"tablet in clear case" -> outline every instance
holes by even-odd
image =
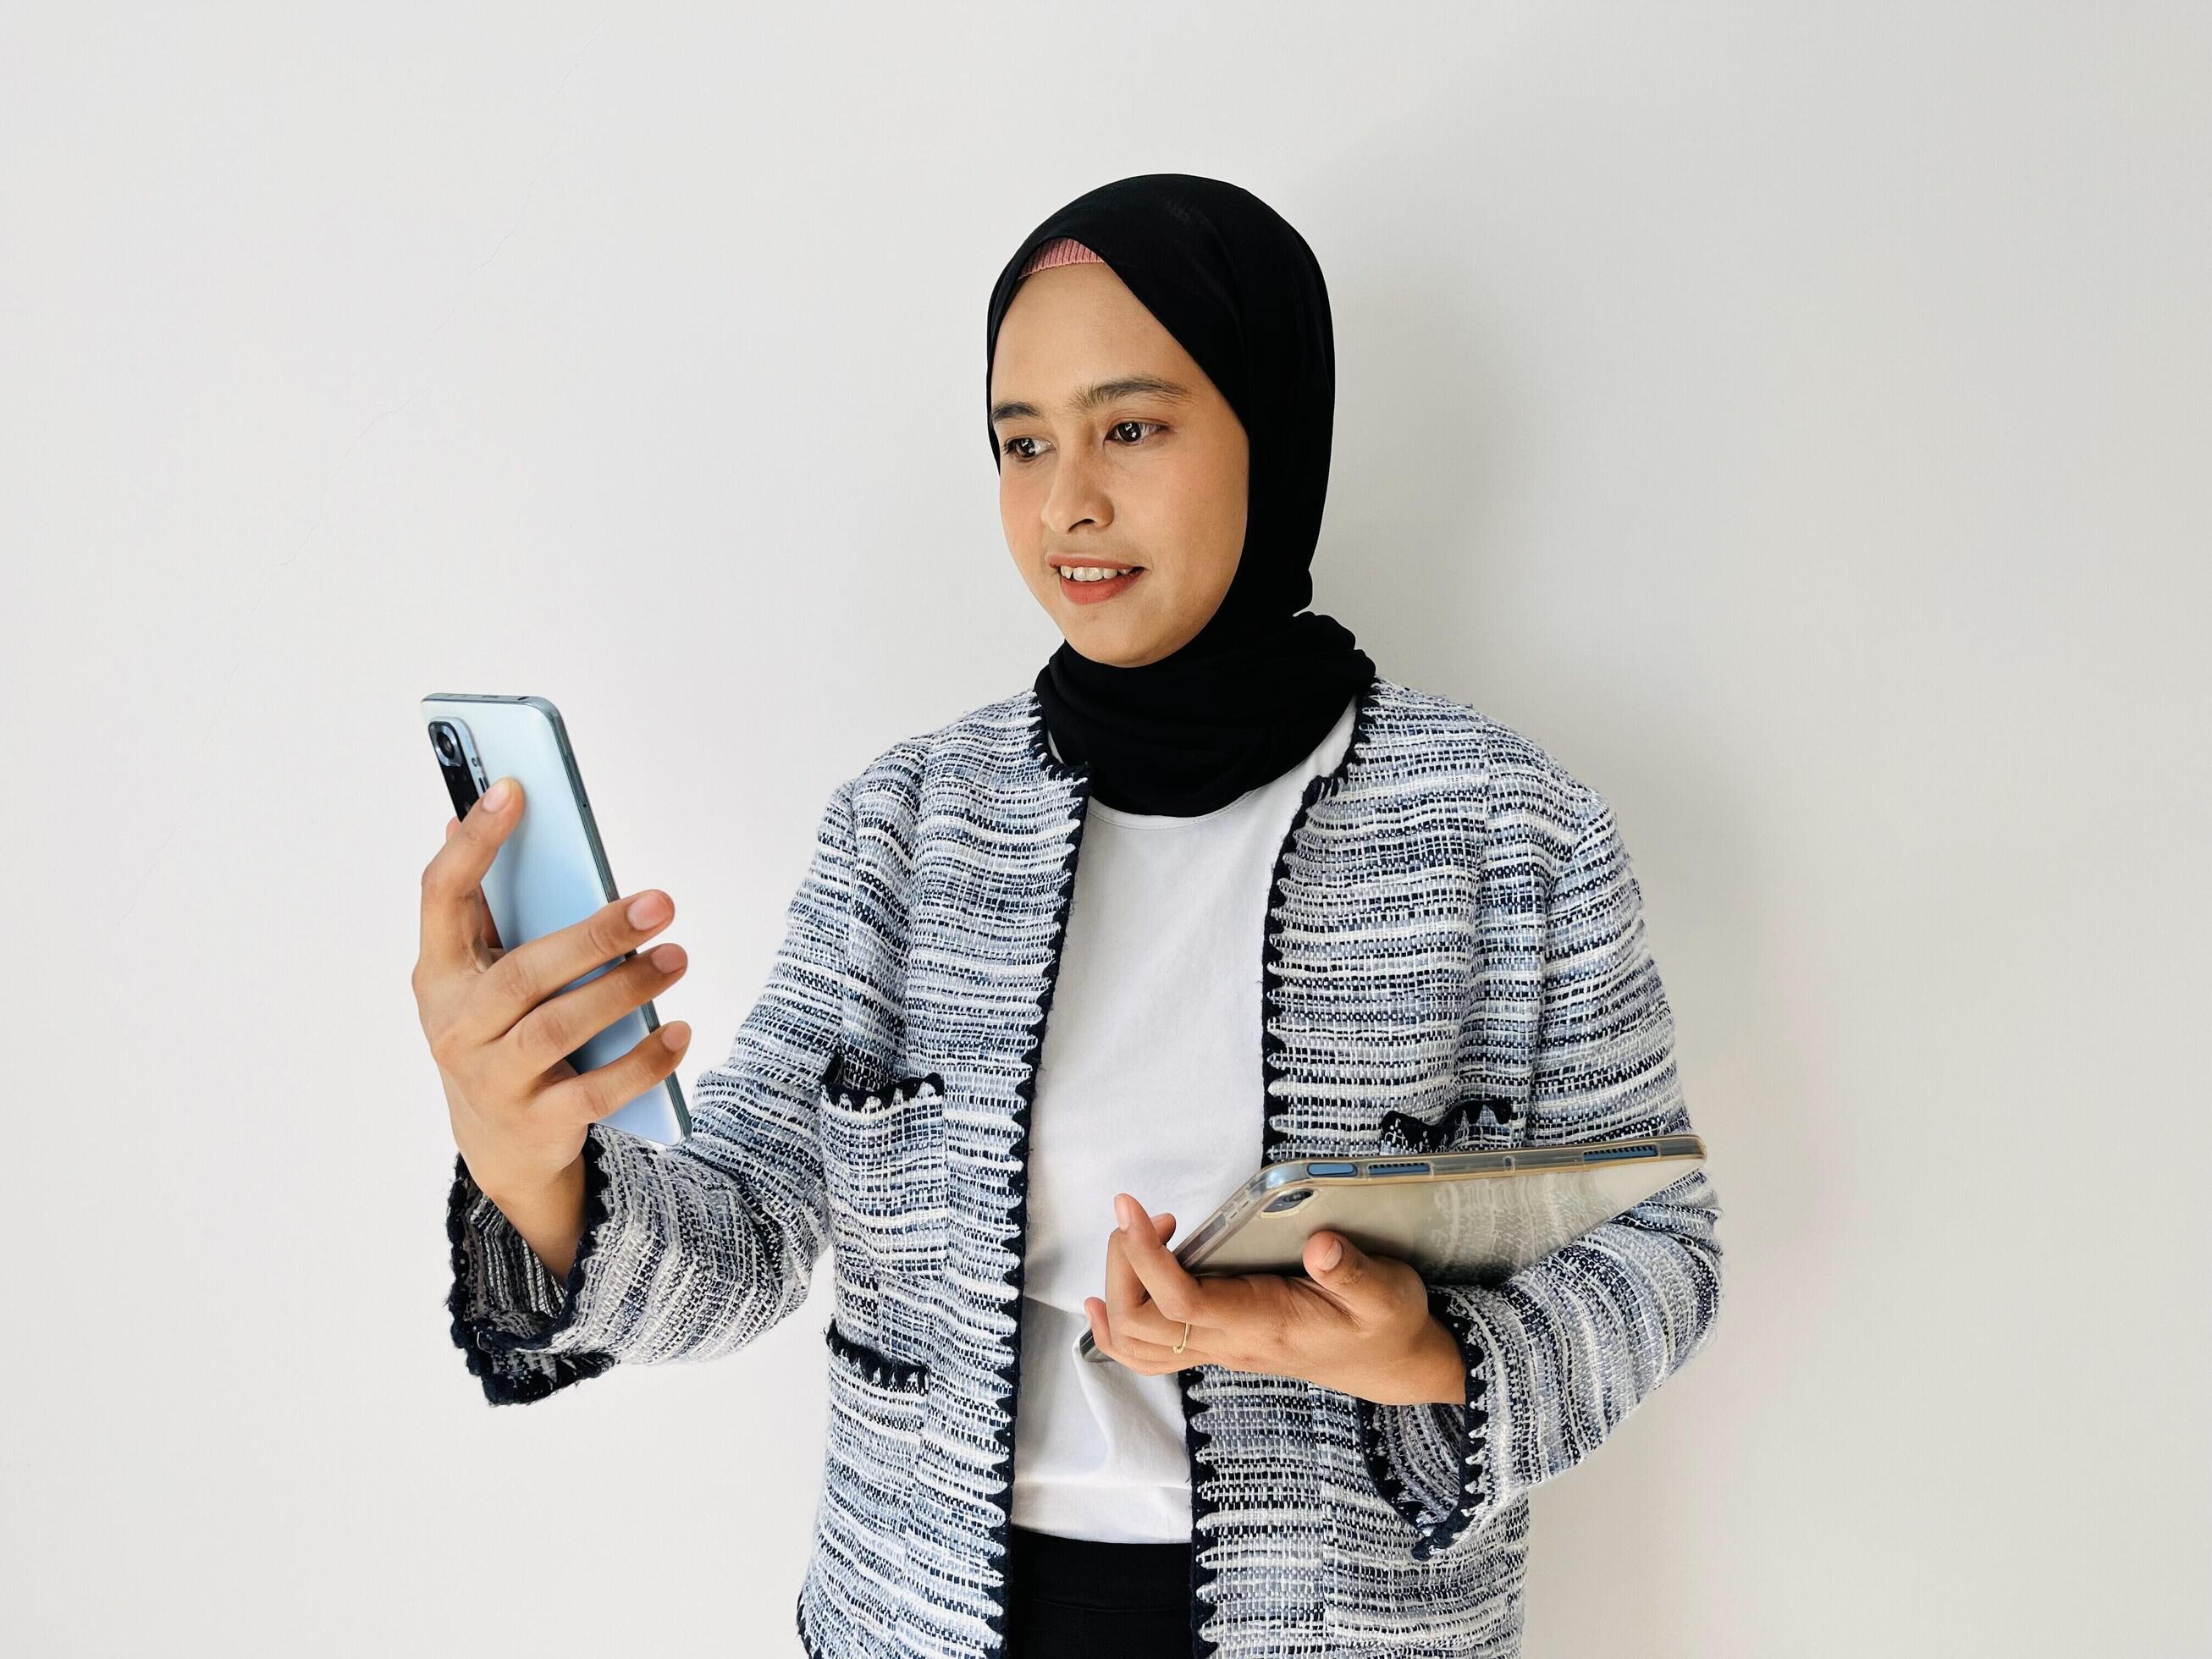
[[[1337,1231],[1368,1253],[1405,1259],[1431,1281],[1492,1284],[1622,1213],[1690,1173],[1705,1157],[1700,1136],[1685,1135],[1498,1151],[1291,1160],[1262,1167],[1173,1250],[1176,1259],[1193,1276],[1259,1271],[1302,1276],[1304,1243],[1316,1231]],[[1085,1330],[1078,1348],[1089,1360],[1106,1361]]]

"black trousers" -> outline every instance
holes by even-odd
[[[1193,1648],[1189,1627],[1191,1552],[1190,1543],[1107,1541],[1063,1537],[1010,1525],[1007,1567],[1007,1659],[1187,1659]]]

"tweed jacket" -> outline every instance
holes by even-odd
[[[824,1330],[829,1442],[795,1631],[811,1659],[1000,1659],[1020,1337],[1030,1110],[1085,823],[1088,770],[1054,757],[1028,690],[894,744],[831,793],[766,985],[723,1063],[696,1078],[690,1139],[669,1149],[598,1122],[585,1138],[586,1230],[566,1281],[556,1283],[457,1160],[448,1205],[451,1334],[492,1403],[532,1402],[622,1364],[702,1360],[736,1352],[802,1304],[823,1252],[834,1261],[834,1311]],[[1343,760],[1308,785],[1275,864],[1261,950],[1264,1159],[1547,1145],[1688,1131],[1668,1005],[1645,940],[1638,888],[1608,804],[1530,739],[1462,704],[1379,678],[1360,694]],[[1720,1302],[1719,1207],[1703,1169],[1522,1270],[1484,1282],[1429,1282],[1429,1304],[1459,1343],[1464,1403],[1379,1404],[1302,1380],[1200,1364],[1179,1372],[1193,1498],[1189,1626],[1193,1659],[1516,1655],[1520,1649],[1531,1489],[1577,1464],[1703,1345]]]

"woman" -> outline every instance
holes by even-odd
[[[1668,1003],[1644,942],[1638,890],[1607,804],[1532,741],[1462,705],[1381,678],[1340,623],[1304,611],[1327,481],[1334,380],[1326,287],[1304,240],[1248,191],[1191,175],[1146,175],[1094,190],[1038,225],[1000,273],[987,330],[987,414],[1015,566],[1066,636],[1030,688],[892,746],[832,793],[769,982],[725,1061],[696,1079],[690,1139],[664,1149],[597,1122],[677,1064],[658,1039],[580,1079],[558,1061],[574,1040],[671,985],[683,959],[641,955],[575,992],[549,992],[658,933],[673,911],[653,893],[493,960],[476,886],[518,812],[473,810],[425,873],[423,1014],[454,1113],[452,1332],[493,1403],[532,1401],[609,1368],[730,1353],[802,1304],[823,1250],[835,1244],[829,1456],[796,1626],[813,1656],[1512,1654],[1519,1649],[1529,1490],[1577,1462],[1704,1343],[1719,1304],[1718,1207],[1701,1171],[1496,1285],[1427,1282],[1409,1265],[1316,1233],[1299,1274],[1189,1279],[1169,1241],[1261,1162],[1374,1151],[1498,1147],[1687,1131]],[[1078,1358],[1085,1329],[1115,1364]]]

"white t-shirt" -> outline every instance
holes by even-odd
[[[1188,1468],[1177,1378],[1082,1358],[1085,1297],[1105,1297],[1106,1238],[1117,1225],[1113,1195],[1127,1191],[1152,1214],[1173,1212],[1172,1251],[1260,1164],[1262,1141],[1261,958],[1265,912],[1275,860],[1310,780],[1334,769],[1347,748],[1355,704],[1350,703],[1305,762],[1212,812],[1193,817],[1138,814],[1088,803],[1062,954],[1040,1055],[1031,1109],[1022,1352],[1011,1518],[1030,1530],[1109,1541],[1188,1541],[1191,1523]]]

